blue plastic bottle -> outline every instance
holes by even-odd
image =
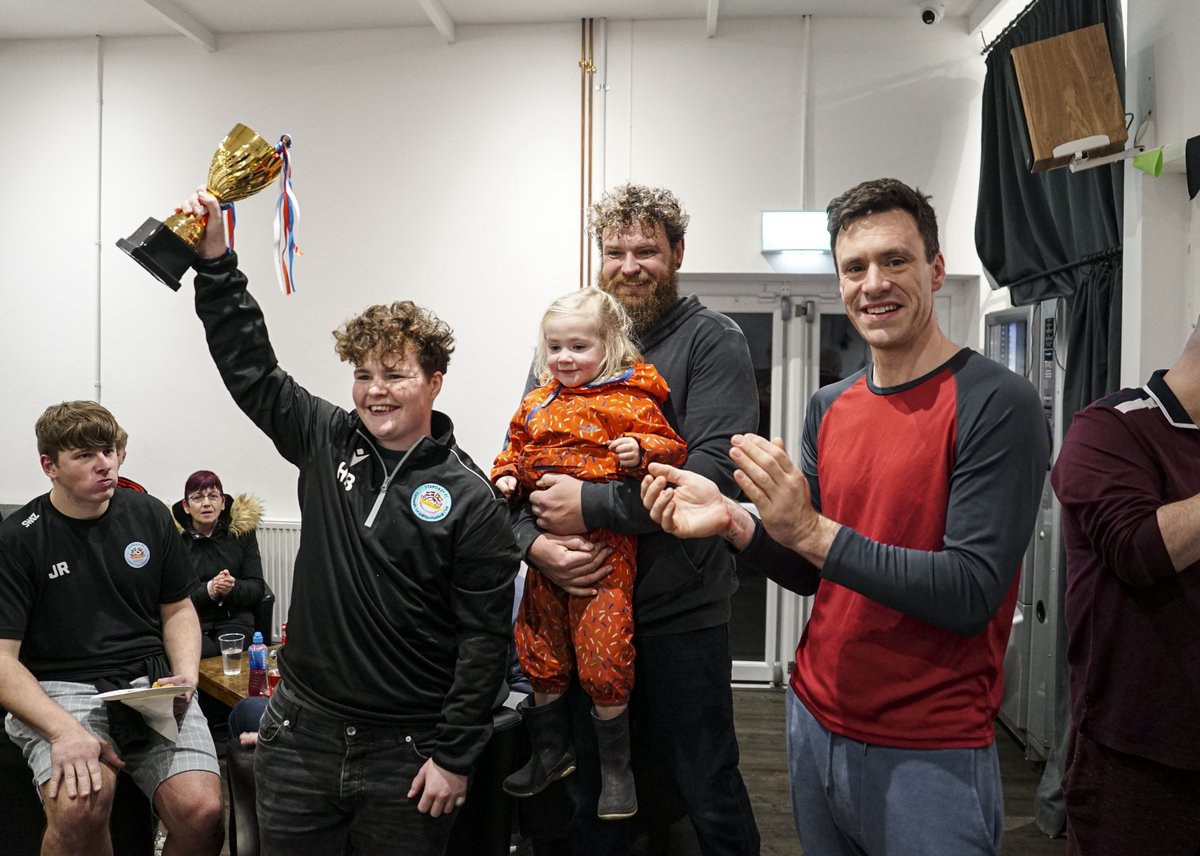
[[[248,695],[252,697],[266,695],[266,675],[268,648],[263,642],[262,632],[255,631],[253,635],[251,644],[248,649],[249,672],[248,679]]]

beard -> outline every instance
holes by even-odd
[[[635,279],[628,279],[621,274],[609,279],[604,278],[602,272],[597,272],[597,287],[615,297],[621,303],[631,320],[635,336],[639,337],[656,326],[678,299],[678,273],[673,269],[666,280],[655,280],[642,271]],[[622,287],[627,283],[650,286],[646,289],[633,294],[627,293]]]

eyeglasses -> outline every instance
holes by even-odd
[[[211,491],[203,494],[194,494],[187,496],[188,502],[192,504],[199,504],[206,500],[214,504],[216,504],[223,499],[223,495],[219,492],[215,491]]]

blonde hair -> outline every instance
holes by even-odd
[[[582,317],[591,323],[604,348],[604,357],[595,380],[602,380],[614,377],[624,369],[642,360],[642,355],[632,340],[632,323],[624,308],[616,298],[595,286],[574,291],[555,300],[544,313],[540,326],[543,335],[539,337],[533,372],[543,384],[553,378],[548,366],[548,354],[544,327],[551,318]]]

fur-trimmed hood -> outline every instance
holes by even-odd
[[[237,537],[256,530],[262,519],[263,511],[261,501],[253,494],[243,493],[234,497],[224,493],[225,505],[217,522],[215,531],[227,529],[230,535]],[[172,514],[179,532],[199,537],[204,537],[194,530],[190,516],[183,510],[183,500],[179,500],[171,508]]]

